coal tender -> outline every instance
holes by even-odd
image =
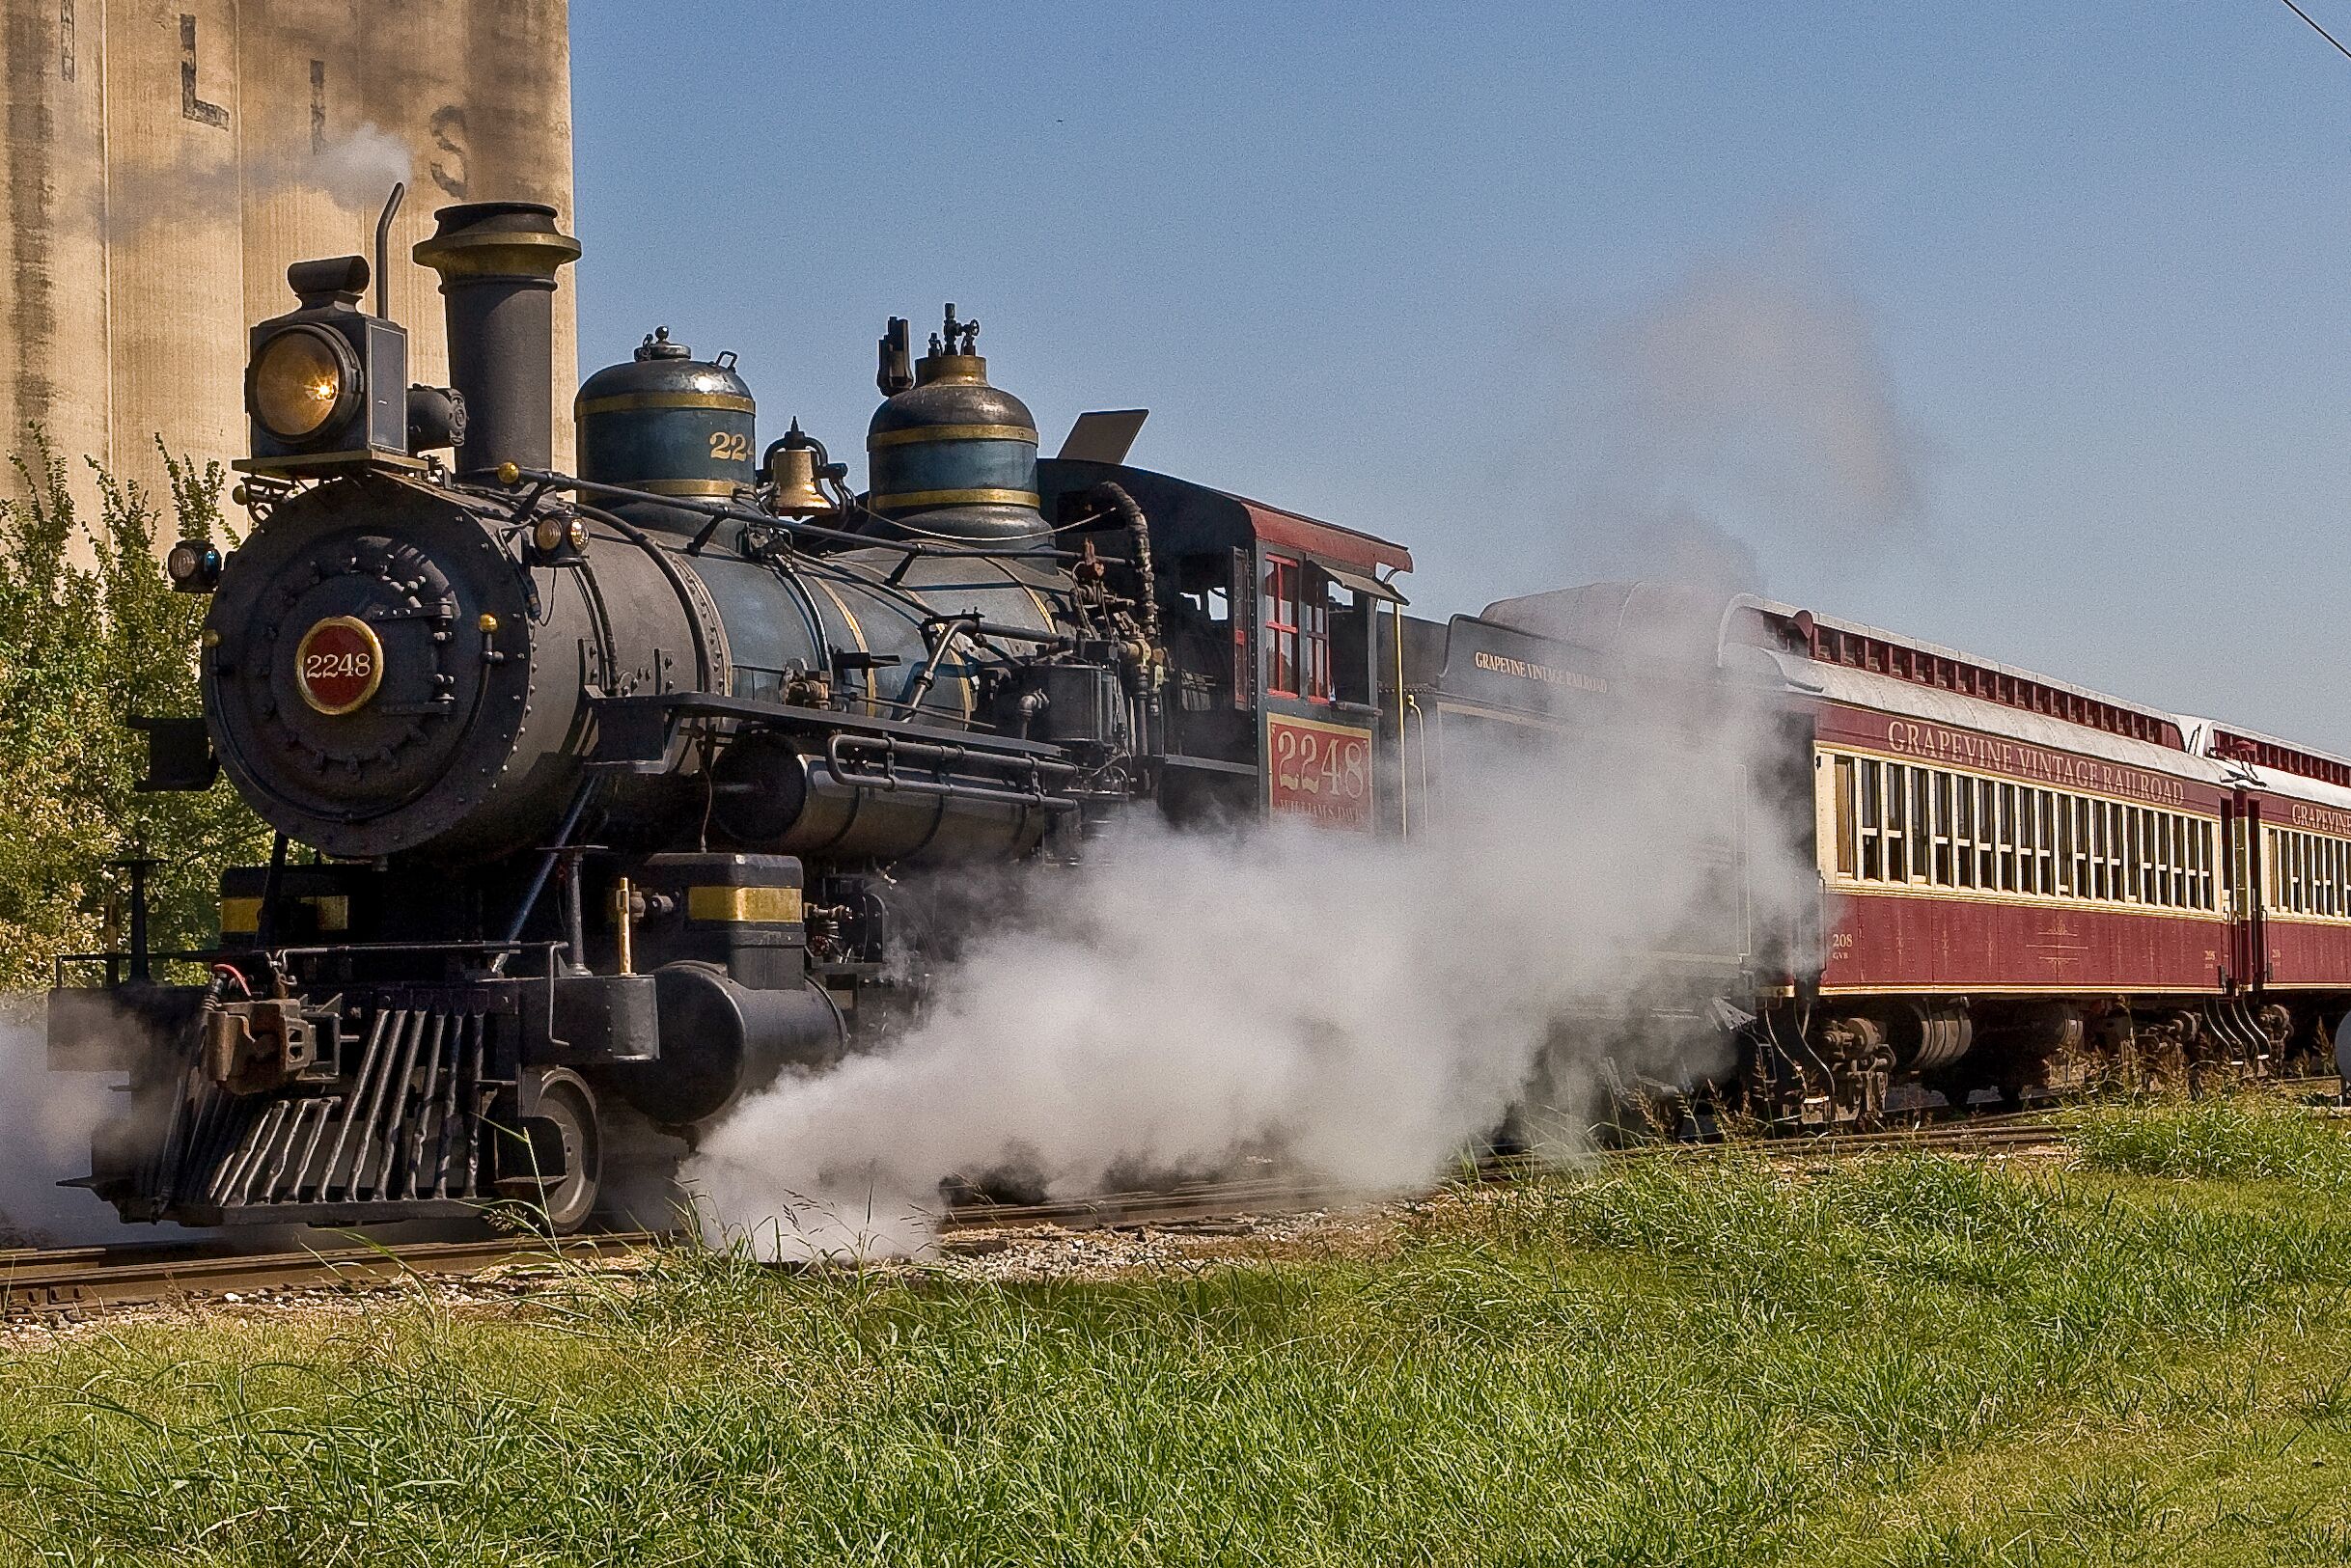
[[[552,303],[558,272],[580,254],[548,206],[493,202],[446,208],[414,259],[441,276],[453,386],[410,386],[403,329],[360,306],[371,268],[357,256],[291,267],[296,308],[253,329],[246,383],[253,447],[239,492],[257,525],[234,550],[185,542],[168,562],[177,587],[212,595],[201,642],[203,719],[150,721],[152,787],[205,788],[221,772],[277,833],[271,861],[224,877],[220,946],[198,968],[134,941],[103,977],[52,993],[52,1064],[129,1072],[122,1109],[97,1139],[90,1186],[129,1220],[339,1224],[473,1214],[500,1198],[527,1202],[556,1230],[590,1219],[609,1162],[694,1132],[789,1065],[823,1063],[853,1045],[861,1013],[889,1003],[908,868],[1068,854],[1094,817],[1155,789],[1164,677],[1146,522],[1130,497],[1108,485],[1049,527],[1038,509],[1037,432],[1026,406],[989,382],[973,323],[948,315],[919,360],[902,319],[881,340],[881,402],[868,433],[868,492],[799,425],[761,448],[752,393],[726,354],[705,360],[663,331],[579,389],[577,475],[553,469]]]

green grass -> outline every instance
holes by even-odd
[[[2251,1093],[2152,1107],[2100,1109],[2090,1113],[2074,1138],[2085,1164],[2092,1169],[2164,1177],[2254,1180],[2283,1180],[2338,1193],[2351,1191],[2351,1137],[2333,1119],[2314,1118],[2282,1101]]]
[[[673,1256],[633,1291],[590,1280],[523,1315],[479,1321],[406,1303],[364,1319],[131,1326],[60,1347],[0,1354],[0,1561],[438,1563],[1983,1563],[2351,1561],[2351,1235],[2334,1195],[2300,1184],[2321,1154],[2244,1169],[2192,1109],[2132,1112],[2089,1141],[2106,1170],[2012,1172],[1923,1156],[1790,1171],[1739,1156],[1631,1162],[1430,1210],[1374,1249],[1082,1284],[997,1287],[897,1277],[801,1278],[728,1257]],[[2253,1181],[2205,1178],[2189,1158],[2114,1152],[2180,1145]]]

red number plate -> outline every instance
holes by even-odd
[[[1369,833],[1374,828],[1371,782],[1371,733],[1365,729],[1269,713],[1266,720],[1270,807],[1273,811],[1302,813],[1328,827]]]
[[[295,683],[306,704],[324,715],[350,713],[369,702],[381,683],[383,658],[381,646],[372,626],[350,617],[334,617],[314,624],[301,640],[296,652]]]

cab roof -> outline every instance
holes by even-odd
[[[1258,542],[1293,551],[1363,572],[1411,570],[1413,558],[1405,545],[1199,482],[1132,467],[1063,458],[1039,460],[1039,487],[1046,519],[1057,525],[1068,520],[1063,509],[1097,482],[1117,482],[1142,507],[1159,547],[1184,554],[1231,549]]]

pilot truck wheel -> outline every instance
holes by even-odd
[[[502,1141],[500,1192],[528,1205],[534,1221],[553,1235],[568,1235],[580,1229],[596,1208],[600,1194],[602,1140],[595,1093],[583,1080],[566,1068],[549,1069],[540,1082],[536,1109],[523,1117],[519,1135]]]

